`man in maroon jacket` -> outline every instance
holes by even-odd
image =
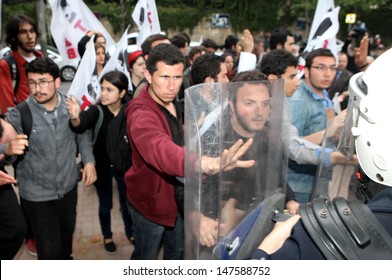
[[[133,259],[156,259],[162,240],[164,248],[164,259],[183,259],[183,220],[179,214],[174,194],[174,188],[178,183],[177,177],[184,177],[184,159],[183,136],[181,115],[175,99],[182,83],[185,60],[179,49],[172,45],[166,44],[160,44],[151,51],[146,65],[145,76],[148,82],[141,92],[140,96],[132,100],[126,111],[127,119],[127,132],[131,139],[132,157],[132,167],[125,173],[125,181],[127,188],[128,207],[131,213],[134,227],[135,249],[131,257]],[[216,174],[220,169],[227,170],[239,167],[245,168],[254,165],[254,160],[242,161],[238,160],[246,151],[252,143],[253,138],[244,144],[241,139],[231,147],[223,152],[220,158],[203,157],[199,159],[195,158],[195,170],[199,165],[205,174]]]

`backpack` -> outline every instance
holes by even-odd
[[[8,55],[3,58],[7,61],[9,67],[12,78],[12,83],[14,91],[14,101],[16,105],[16,94],[18,90],[19,86],[20,76],[19,71],[14,58],[11,54]]]
[[[24,101],[16,105],[16,110],[17,108],[19,112],[21,117],[21,124],[23,133],[28,136],[29,139],[32,129],[32,116],[31,111],[26,101]],[[12,163],[14,170],[15,178],[16,176],[16,168],[19,162],[20,161],[24,159],[24,155],[17,155],[17,160]],[[28,152],[28,148],[27,146],[25,152]]]
[[[131,155],[131,150],[128,138],[126,127],[126,122],[125,109],[126,105],[123,105],[121,109],[116,118],[112,119],[108,125],[107,129],[106,144],[106,148],[111,162],[116,172],[122,175],[130,168],[132,164]]]

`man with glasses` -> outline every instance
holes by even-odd
[[[33,228],[37,242],[37,251],[38,259],[72,259],[72,243],[76,220],[77,187],[79,171],[75,159],[75,155],[78,147],[84,166],[82,180],[86,186],[92,185],[96,179],[95,163],[92,151],[91,140],[88,133],[76,134],[69,129],[69,117],[65,97],[57,91],[60,85],[60,75],[58,66],[49,58],[37,58],[26,65],[25,70],[27,78],[27,86],[32,94],[22,103],[18,106],[27,105],[31,115],[32,127],[28,140],[28,149],[22,158],[18,158],[18,163],[16,167],[16,171],[21,200]],[[7,112],[6,120],[14,126],[17,132],[23,134],[23,120],[19,108],[10,108]]]
[[[30,91],[27,85],[27,78],[24,72],[25,65],[33,60],[37,57],[43,57],[42,53],[35,50],[38,34],[37,27],[33,21],[29,17],[22,15],[16,15],[18,16],[11,17],[7,25],[7,31],[6,40],[7,44],[11,49],[11,54],[4,59],[0,60],[0,77],[2,77],[0,81],[0,114],[5,115],[7,108],[12,107],[26,99],[29,95]]]
[[[300,136],[318,145],[322,143],[326,130],[328,121],[332,121],[334,129],[343,125],[346,111],[342,111],[338,116],[335,116],[332,101],[329,99],[327,90],[330,86],[334,79],[337,71],[336,60],[331,51],[327,49],[316,49],[307,55],[306,60],[304,77],[299,88],[295,92],[289,99],[291,110],[291,122],[298,130]],[[288,182],[295,193],[297,201],[304,203],[310,200],[317,167],[310,165],[301,165],[291,160],[289,166]],[[329,130],[328,133],[335,133]]]

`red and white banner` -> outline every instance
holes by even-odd
[[[109,50],[115,43],[111,36],[97,18],[85,4],[82,0],[48,0],[52,11],[52,17],[50,29],[51,29],[52,36],[63,60],[80,59],[77,47],[79,41],[88,31],[92,30],[101,32],[106,39],[106,49]]]
[[[95,74],[96,60],[96,56],[95,47],[93,42],[93,38],[91,38],[86,47],[86,49],[73,81],[69,90],[69,94],[75,96],[81,106],[81,110],[85,110],[90,106],[98,102],[101,90],[100,83],[101,77],[106,73],[110,71],[117,70],[123,72],[127,77],[129,81],[129,90],[132,90],[132,85],[127,63],[128,59],[127,46],[127,37],[129,26],[122,36],[116,47],[115,51],[107,62],[99,77]]]
[[[139,0],[136,5],[132,14],[132,18],[137,25],[139,31],[139,35],[137,39],[137,47],[139,50],[143,41],[150,35],[160,33],[161,31],[155,0]]]
[[[81,106],[81,110],[84,110],[98,101],[100,96],[100,85],[98,76],[94,73],[96,65],[96,55],[94,43],[94,35],[87,44],[86,49],[75,76],[70,87],[68,94],[75,96]]]
[[[132,91],[132,84],[130,74],[128,68],[128,60],[127,45],[128,47],[127,41],[128,43],[127,38],[129,25],[127,29],[126,29],[118,43],[117,43],[115,52],[110,57],[100,75],[99,79],[106,73],[110,71],[116,70],[121,71],[127,76],[129,82],[129,86],[128,89]]]
[[[298,77],[300,78],[303,76],[305,63],[306,54],[316,49],[321,48],[325,48],[330,49],[336,58],[337,59],[336,35],[339,30],[339,24],[338,15],[341,7],[335,7],[333,0],[319,0],[316,9],[311,28],[309,35],[307,44],[302,56],[299,58],[298,71]]]

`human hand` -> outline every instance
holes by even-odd
[[[359,67],[360,67],[367,64],[368,47],[369,43],[369,39],[367,35],[365,35],[361,40],[359,48],[356,48],[355,51],[355,64]],[[362,68],[364,69],[359,69],[362,71],[366,69],[366,67]]]
[[[335,164],[349,165],[353,165],[355,166],[359,164],[357,156],[358,155],[354,155],[350,158],[348,158],[343,154],[339,151],[332,151],[330,155],[330,160],[332,164],[337,165]]]
[[[68,97],[66,101],[67,107],[67,111],[68,109],[69,115],[71,120],[79,120],[79,116],[81,111],[77,100],[74,95],[69,98]]]
[[[217,173],[221,170],[223,171],[227,171],[231,170],[235,168],[249,168],[255,164],[255,160],[247,160],[243,161],[238,159],[249,149],[253,142],[253,138],[249,138],[246,143],[243,143],[243,140],[240,139],[235,143],[229,149],[225,149],[222,153],[220,157],[213,158],[205,156],[201,158],[201,168],[204,173],[208,175],[213,175]]]
[[[244,49],[242,50],[245,52],[252,53],[254,48],[254,41],[253,36],[249,30],[247,29],[245,29],[243,33],[243,36],[241,37]]]
[[[16,182],[15,178],[8,174],[2,171],[0,171],[0,185],[11,184],[17,183]]]
[[[211,247],[217,244],[218,232],[218,221],[208,217],[202,214],[200,214],[200,239],[199,241],[202,246]]]
[[[223,236],[227,235],[232,229],[234,229],[243,218],[245,214],[245,212],[236,208],[237,200],[233,198],[230,198],[225,204],[221,211],[221,221],[219,225],[219,233],[222,237]]]
[[[298,201],[293,200],[289,200],[286,204],[285,206],[291,216],[292,215],[299,213],[299,209],[300,203],[296,202]]]
[[[96,171],[94,163],[90,163],[92,162],[88,163],[84,166],[82,174],[82,181],[85,185],[87,187],[91,186],[96,181],[97,177]]]
[[[269,255],[274,253],[280,249],[283,245],[286,240],[291,234],[293,228],[300,218],[300,215],[294,215],[284,222],[276,222],[276,223],[273,229],[264,239],[261,243],[258,248],[264,251]]]
[[[11,141],[17,134],[13,126],[9,123],[3,119],[0,118],[1,125],[3,128],[3,135],[0,140],[0,144],[5,143],[7,143]]]
[[[337,115],[332,118],[329,125],[327,129],[327,137],[332,137],[336,135],[344,125],[347,113],[347,109],[343,110]]]
[[[28,138],[28,136],[24,134],[18,134],[9,142],[8,143],[5,153],[7,156],[18,155],[22,155],[24,154],[26,149],[29,145]]]

